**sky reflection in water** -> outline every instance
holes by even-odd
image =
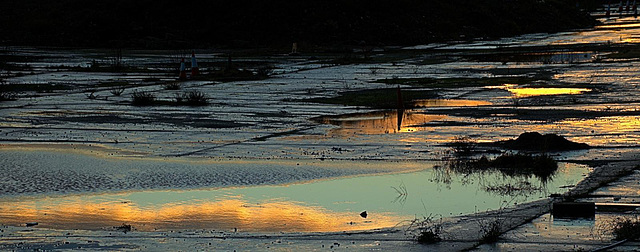
[[[39,227],[91,229],[109,228],[127,223],[142,231],[185,229],[209,229],[227,231],[233,230],[257,232],[306,232],[363,230],[395,226],[417,217],[433,214],[445,217],[476,212],[520,203],[566,191],[562,186],[575,184],[587,174],[590,169],[580,165],[561,163],[558,171],[551,181],[545,185],[534,178],[510,177],[495,173],[461,176],[430,169],[408,173],[336,179],[302,184],[217,189],[127,192],[107,194],[84,194],[67,196],[0,198],[0,223],[18,225],[33,221],[40,222]],[[504,184],[515,184],[525,181],[543,189],[527,193],[503,195],[487,191],[486,187]],[[400,195],[394,188],[406,188],[407,195]],[[359,216],[360,211],[368,211],[369,215],[366,219]]]

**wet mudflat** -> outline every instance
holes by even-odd
[[[187,53],[178,51],[125,51],[121,59],[104,50],[50,50],[12,47],[4,49],[8,67],[1,72],[7,101],[0,102],[0,154],[2,158],[0,186],[0,223],[13,226],[36,221],[40,228],[104,230],[127,223],[142,231],[198,229],[249,232],[313,232],[366,230],[401,226],[418,216],[452,217],[529,202],[572,189],[598,162],[622,159],[637,151],[640,125],[637,47],[632,39],[640,28],[627,25],[613,28],[609,25],[586,31],[555,34],[535,34],[495,41],[430,45],[410,48],[381,48],[365,56],[357,51],[347,54],[237,56],[232,59],[237,75],[216,74],[229,68],[225,52],[207,51],[197,53],[203,77],[180,81],[175,89],[178,61]],[[590,144],[591,149],[548,153],[560,162],[558,172],[545,183],[534,176],[513,177],[495,173],[457,174],[440,170],[452,149],[450,143],[462,135],[479,144],[517,138],[521,133],[534,131],[562,135],[573,141]],[[189,106],[176,101],[184,92],[197,91],[206,95],[207,105]],[[146,92],[155,96],[155,102],[142,107],[132,104],[134,92]],[[473,155],[497,156],[502,150],[479,148]],[[115,62],[127,67],[117,71],[107,67]],[[490,190],[508,186],[519,185],[518,190]],[[358,215],[363,211],[370,213],[366,219]],[[617,22],[636,22],[631,17]]]

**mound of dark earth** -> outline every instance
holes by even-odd
[[[577,150],[590,148],[590,146],[584,143],[579,143],[568,140],[564,137],[553,134],[547,134],[543,135],[537,132],[527,132],[522,134],[516,139],[496,142],[496,144],[507,149],[537,151],[558,151]]]

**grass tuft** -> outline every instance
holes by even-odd
[[[455,136],[453,142],[449,144],[454,154],[460,156],[468,156],[474,153],[477,146],[477,145],[476,141],[472,140],[470,137],[466,136]]]
[[[437,222],[432,214],[429,216],[423,218],[425,219],[414,219],[409,226],[410,228],[417,226],[419,231],[418,235],[414,236],[415,241],[421,244],[433,244],[442,241],[443,229],[442,223],[442,219]]]
[[[138,106],[146,106],[153,105],[155,101],[155,97],[152,93],[143,91],[134,91],[132,95],[132,104]]]
[[[498,219],[492,221],[480,223],[480,227],[482,235],[480,239],[480,243],[484,244],[488,244],[497,242],[499,238],[502,233],[501,230],[502,223],[503,222]]]
[[[124,94],[125,88],[123,87],[117,87],[112,89],[111,88],[110,93],[115,96],[120,96],[123,92]]]
[[[173,83],[169,83],[164,86],[165,89],[168,90],[177,90],[181,89],[181,84],[178,82],[171,82]]]

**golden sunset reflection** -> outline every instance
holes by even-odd
[[[597,29],[615,29],[634,28],[640,28],[640,23],[624,23],[620,24],[606,24],[594,27]]]
[[[423,100],[417,100],[412,102],[414,106],[419,107],[462,107],[483,106],[492,105],[492,103],[487,101],[475,100],[458,100],[436,99],[425,99]]]
[[[592,89],[584,88],[560,88],[542,87],[538,88],[526,87],[518,87],[518,85],[506,84],[502,86],[492,86],[487,88],[492,88],[503,89],[508,91],[517,97],[547,96],[548,95],[574,95],[592,91]]]
[[[224,200],[209,202],[190,202],[170,203],[154,206],[141,207],[132,202],[124,201],[95,203],[83,201],[81,197],[72,197],[63,201],[47,200],[12,202],[4,202],[0,208],[0,219],[4,224],[15,225],[23,225],[27,222],[39,222],[37,227],[92,230],[110,228],[124,224],[130,224],[139,231],[190,229],[208,229],[226,231],[237,229],[242,232],[326,232],[364,230],[394,226],[403,220],[398,217],[387,216],[382,213],[370,214],[366,219],[361,217],[357,211],[349,212],[334,212],[320,207],[304,206],[295,202],[279,201],[256,203],[250,203],[238,197]]]
[[[327,116],[314,119],[320,123],[340,126],[340,128],[330,130],[328,134],[339,136],[348,136],[356,134],[365,134],[365,135],[413,132],[424,130],[426,128],[419,126],[428,122],[445,119],[448,116],[442,115],[433,115],[421,114],[416,111],[410,110],[399,110],[395,111],[378,111],[369,113],[341,115],[337,116]]]
[[[572,130],[574,132],[592,132],[592,135],[578,138],[577,139],[592,145],[600,145],[621,144],[636,145],[638,141],[637,130],[640,126],[640,117],[636,116],[617,116],[613,117],[604,117],[595,119],[575,120],[568,120],[561,123],[563,128]],[[613,137],[607,137],[607,135],[616,135]]]
[[[640,128],[640,116],[611,116],[609,117],[601,117],[593,119],[568,119],[549,124],[530,125],[522,128],[518,127],[514,134],[519,131],[536,132],[554,132],[566,136],[569,140],[586,143],[592,146],[623,145],[636,146],[640,139],[637,133],[637,129]]]

